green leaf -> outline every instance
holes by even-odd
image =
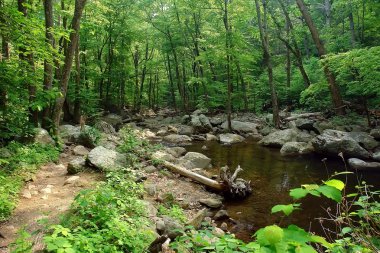
[[[320,186],[317,190],[325,196],[333,200],[338,203],[340,203],[342,200],[342,196],[340,191],[336,188],[331,186],[325,185],[324,186]]]
[[[344,227],[341,232],[343,235],[351,232],[353,230],[349,227]]]
[[[276,213],[281,211],[287,216],[288,216],[294,211],[294,207],[293,204],[288,204],[290,205],[277,205],[273,207],[271,211],[272,213]]]
[[[345,185],[342,181],[335,179],[331,179],[333,180],[330,180],[324,183],[326,184],[326,185],[334,187],[340,191],[342,191],[345,186]]]
[[[309,192],[308,190],[301,188],[296,188],[291,190],[290,189],[290,194],[289,194],[293,199],[297,200],[302,198],[306,196]]]

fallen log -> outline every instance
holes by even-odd
[[[164,166],[172,171],[181,175],[192,179],[209,187],[217,191],[223,191],[227,188],[226,187],[225,185],[201,175],[186,169],[182,167],[166,161],[164,161],[163,164]]]
[[[237,178],[238,173],[244,170],[239,166],[231,176],[229,166],[222,167],[220,174],[221,182],[216,181],[179,166],[164,160],[163,165],[170,170],[183,176],[187,177],[207,186],[208,187],[216,191],[221,192],[226,195],[233,198],[244,198],[252,193],[252,189],[250,185],[250,182],[240,178]]]
[[[320,112],[316,112],[314,113],[306,113],[293,116],[288,117],[283,120],[287,121],[290,121],[295,120],[301,118],[316,118],[323,117],[322,113]]]

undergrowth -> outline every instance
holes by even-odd
[[[136,183],[124,171],[110,172],[107,176],[107,181],[101,184],[95,190],[83,190],[75,199],[68,214],[64,216],[61,223],[51,227],[51,234],[44,238],[48,252],[128,252],[139,253],[143,252],[155,238],[155,233],[151,226],[150,222],[146,213],[145,206],[142,202],[141,197],[143,193],[143,189],[141,185]]]
[[[16,142],[12,142],[6,147],[1,149],[0,156],[0,221],[6,220],[11,214],[13,209],[15,208],[18,195],[25,181],[30,180],[35,172],[36,172],[39,166],[45,163],[58,160],[59,150],[53,146],[38,144],[23,144]]]

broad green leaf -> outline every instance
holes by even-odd
[[[281,211],[287,216],[288,216],[294,211],[294,207],[293,204],[288,204],[290,205],[277,205],[273,207],[271,211],[272,213],[276,213]]]
[[[309,192],[309,191],[302,188],[296,188],[291,190],[290,189],[290,194],[289,194],[293,199],[297,200],[302,198],[306,196]]]
[[[338,203],[340,203],[342,200],[342,195],[340,191],[336,188],[331,186],[325,185],[324,186],[320,186],[317,190],[323,194],[325,196],[333,200]]]
[[[345,185],[342,181],[335,179],[331,179],[333,180],[330,180],[324,183],[326,184],[326,185],[334,187],[340,191],[342,191],[345,186]]]

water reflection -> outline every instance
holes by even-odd
[[[302,184],[320,183],[325,180],[336,171],[341,171],[345,170],[345,163],[340,159],[334,159],[330,158],[326,161],[326,165],[321,161],[324,157],[315,155],[299,157],[287,157],[281,156],[278,149],[265,148],[259,145],[255,142],[250,140],[245,143],[236,144],[231,146],[223,146],[216,142],[210,142],[206,144],[208,148],[207,150],[202,150],[202,146],[206,143],[196,143],[191,146],[187,147],[188,151],[201,152],[211,158],[214,166],[214,172],[217,173],[220,167],[226,165],[235,168],[239,165],[245,170],[240,174],[246,179],[251,180],[253,188],[253,195],[242,201],[227,200],[225,204],[227,210],[232,218],[238,220],[235,233],[243,239],[248,239],[251,234],[260,227],[279,222],[280,216],[270,214],[271,208],[277,204],[287,204],[291,203],[291,199],[288,194],[289,189],[298,187]],[[330,201],[313,197],[307,197],[302,203],[302,211],[299,211],[294,215],[283,220],[283,225],[292,223],[300,226],[307,230],[311,230],[320,234],[323,232],[319,223],[316,218],[327,215],[323,208],[334,205]],[[373,173],[368,174],[350,175],[348,183],[348,188],[353,189],[356,184],[358,175],[360,180],[364,180],[380,188],[380,178],[379,174]]]

